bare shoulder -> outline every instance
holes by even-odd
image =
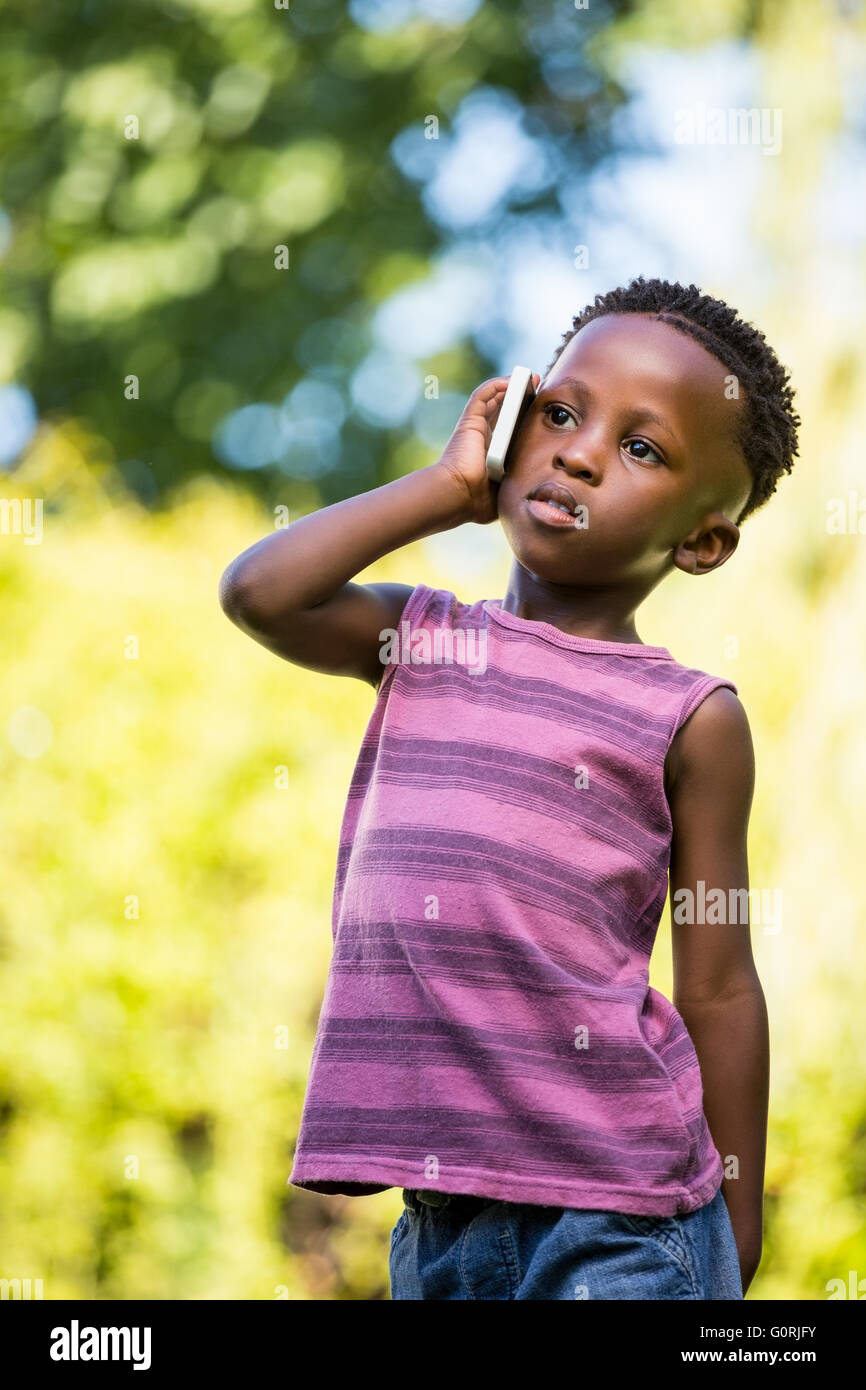
[[[697,790],[712,787],[716,792],[726,787],[732,792],[737,789],[751,799],[755,767],[753,742],[747,714],[742,702],[729,687],[717,687],[700,703],[674,737],[665,764],[665,785],[669,792],[679,785],[687,784]]]

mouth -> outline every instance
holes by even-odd
[[[528,495],[529,510],[536,519],[547,525],[573,526],[577,513],[578,504],[568,489],[560,483],[550,481],[541,484]]]

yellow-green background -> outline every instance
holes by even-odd
[[[398,1190],[359,1200],[303,1193],[286,1185],[331,944],[330,905],[340,814],[373,696],[364,685],[299,671],[250,642],[227,622],[216,601],[220,572],[234,555],[273,528],[273,515],[240,484],[193,480],[165,512],[151,512],[117,482],[106,445],[83,421],[55,419],[43,425],[3,495],[50,499],[41,546],[0,536],[3,624],[0,676],[0,966],[3,1000],[0,1132],[0,1275],[44,1279],[48,1299],[386,1299],[388,1233],[401,1208]],[[760,321],[771,342],[784,341],[804,421],[800,461],[766,509],[746,522],[739,551],[717,576],[672,578],[652,597],[638,626],[644,641],[666,644],[680,661],[734,678],[751,719],[759,770],[750,841],[752,886],[783,890],[783,930],[753,935],[773,1032],[765,1255],[749,1298],[826,1299],[828,1279],[866,1276],[866,1082],[863,1034],[866,898],[863,834],[866,565],[863,535],[827,532],[827,504],[862,478],[862,403],[866,396],[860,326],[823,296],[821,258],[809,221],[839,113],[825,6],[802,3],[780,8],[763,49],[767,104],[784,107],[799,156],[767,174],[752,235],[781,265],[783,285]],[[469,569],[451,542],[419,542],[363,576],[447,586],[464,599],[503,594],[510,561],[502,535],[488,565]],[[41,757],[23,757],[7,730],[16,710],[33,705],[50,719],[54,738]],[[694,5],[652,6],[644,38],[686,42]],[[665,919],[654,958],[652,983],[670,992],[670,947]],[[737,284],[712,286],[737,304]],[[404,451],[405,467],[430,460]]]

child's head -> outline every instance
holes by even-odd
[[[673,567],[702,574],[724,562],[738,545],[740,523],[771,496],[781,475],[790,471],[797,451],[797,427],[788,375],[759,331],[740,320],[731,308],[689,286],[641,278],[601,296],[573,320],[521,423],[498,494],[499,517],[518,562],[541,579],[560,585],[633,584],[637,603]],[[558,484],[562,503],[570,495],[585,525],[560,525],[531,495],[545,484]]]

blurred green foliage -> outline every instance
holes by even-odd
[[[389,154],[393,140],[410,127],[423,156],[425,116],[435,113],[446,131],[466,94],[484,83],[506,89],[518,99],[538,140],[554,143],[573,170],[586,170],[610,147],[607,124],[622,94],[615,80],[595,68],[583,37],[629,7],[621,0],[602,0],[572,25],[553,1],[483,5],[468,24],[450,27],[419,17],[391,32],[366,32],[352,21],[347,5],[330,0],[280,7],[257,0],[136,0],[123,4],[7,1],[0,10],[0,146],[4,153],[0,199],[16,230],[1,267],[0,364],[33,392],[43,416],[85,418],[106,441],[128,484],[152,504],[194,474],[223,470],[210,451],[213,431],[229,411],[254,401],[278,402],[308,372],[321,375],[348,396],[348,379],[371,348],[370,318],[386,295],[419,276],[450,233],[430,220],[415,183],[402,174]],[[383,481],[399,432],[375,429],[352,412],[321,488],[328,501]],[[549,43],[574,68],[573,97],[542,80],[539,60]],[[298,505],[292,481],[275,464],[250,475],[250,486]],[[521,217],[556,205],[548,187],[519,199]],[[489,374],[473,349],[460,365],[466,384]],[[133,406],[123,391],[130,374],[140,381],[140,402]]]
[[[347,1199],[320,1199],[285,1185],[330,943],[328,901],[332,854],[365,693],[290,670],[231,630],[216,601],[218,570],[240,535],[263,524],[251,504],[207,485],[161,519],[93,482],[97,471],[80,462],[79,439],[54,437],[21,478],[65,498],[64,524],[39,547],[1,550],[11,659],[4,674],[5,724],[25,704],[46,711],[54,729],[50,749],[32,758],[4,738],[2,839],[8,886],[0,916],[4,1000],[0,1244],[4,1275],[34,1270],[51,1298],[274,1298],[282,1285],[291,1297],[384,1297],[388,1286],[380,1250],[384,1205],[360,1203],[348,1221]]]
[[[289,358],[299,332],[322,311],[347,318],[361,341],[371,306],[424,265],[437,236],[387,165],[386,142],[450,81],[453,99],[487,77],[545,104],[522,39],[525,5],[486,6],[465,32],[363,36],[326,0],[287,17],[241,0],[221,4],[4,6],[0,110],[6,154],[2,200],[16,220],[0,311],[0,367],[35,391],[44,422],[3,495],[46,499],[43,543],[0,537],[5,646],[0,686],[0,842],[6,887],[0,906],[0,1192],[0,1277],[43,1278],[48,1299],[387,1299],[387,1232],[401,1209],[398,1191],[361,1199],[312,1195],[286,1185],[331,946],[330,905],[340,816],[372,696],[367,687],[296,670],[242,637],[219,611],[216,584],[227,561],[275,524],[263,497],[307,511],[335,494],[283,479],[251,478],[260,495],[222,481],[208,454],[208,423],[233,403],[280,396],[300,369]],[[814,238],[822,175],[843,118],[838,63],[856,36],[819,3],[622,6],[622,24],[601,30],[595,56],[610,73],[630,44],[698,44],[749,32],[761,57],[765,102],[784,107],[793,152],[766,167],[752,235],[772,252],[783,294],[769,294],[759,323],[794,372],[804,424],[800,461],[766,509],[747,521],[733,561],[699,584],[677,574],[648,603],[638,630],[686,663],[734,678],[752,721],[759,773],[750,838],[752,886],[783,890],[783,930],[752,935],[773,1029],[765,1258],[750,1298],[824,1299],[828,1279],[866,1278],[866,1059],[861,1021],[866,909],[860,805],[866,770],[862,722],[866,569],[862,535],[827,531],[827,506],[859,482],[859,404],[866,389],[861,320],[827,289],[832,269],[855,297],[863,291],[863,244],[828,254]],[[463,530],[413,546],[361,577],[439,584],[467,598],[504,593],[510,557],[495,528]],[[274,289],[272,245],[287,235],[297,256],[291,289]],[[132,420],[120,386],[128,370],[150,380],[150,400]],[[664,918],[651,981],[671,995],[668,919]],[[130,106],[141,111],[148,137],[128,149],[116,124]],[[149,489],[116,468],[135,456],[154,472]],[[377,461],[373,484],[396,442],[367,430]],[[597,126],[616,99],[615,77],[603,78]],[[40,711],[53,736],[42,748],[28,708]],[[296,176],[306,190],[287,207],[279,191]],[[738,303],[737,283],[707,286]],[[360,481],[339,473],[332,486],[356,491]]]

